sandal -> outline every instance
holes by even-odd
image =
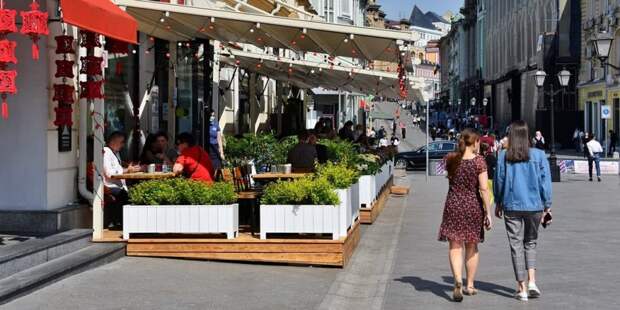
[[[462,292],[466,295],[470,296],[474,296],[478,294],[478,290],[476,288],[472,287],[468,287]]]
[[[453,294],[453,300],[456,302],[462,302],[463,298],[462,283],[458,282],[456,282],[454,287]]]

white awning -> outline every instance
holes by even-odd
[[[399,99],[398,75],[394,73],[357,68],[338,66],[323,62],[316,62],[305,60],[298,60],[259,53],[230,49],[222,50],[221,61],[230,65],[235,65],[279,81],[287,81],[301,88],[308,89],[320,87],[326,89],[337,90]]]
[[[136,18],[139,24],[139,30],[149,35],[171,41],[182,41],[203,38],[229,42],[249,43],[256,46],[284,48],[296,51],[324,53],[330,55],[366,59],[370,61],[377,60],[398,62],[402,46],[410,44],[417,39],[412,32],[376,28],[360,27],[316,21],[234,11],[209,7],[200,7],[171,4],[157,1],[137,0],[112,0],[118,5],[125,8],[128,13]]]

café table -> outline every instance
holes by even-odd
[[[176,177],[176,174],[172,172],[151,172],[153,173],[145,172],[137,172],[133,173],[128,173],[111,176],[112,179],[133,180],[146,180],[167,179]]]

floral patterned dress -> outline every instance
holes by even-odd
[[[454,176],[449,180],[449,191],[446,199],[441,226],[439,232],[439,241],[457,241],[471,243],[484,242],[484,222],[485,216],[483,206],[483,202],[479,190],[479,181],[478,177],[480,173],[487,171],[486,162],[482,156],[476,156],[475,158],[467,160],[463,159],[456,171]]]

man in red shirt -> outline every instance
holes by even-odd
[[[490,136],[489,131],[485,129],[484,134],[480,139],[480,142],[483,144],[487,144],[488,148],[487,151],[488,149],[487,153],[491,153],[495,151],[494,149],[495,141],[494,137]],[[486,154],[481,154],[484,155],[488,155]]]
[[[180,153],[173,168],[173,172],[178,175],[181,174],[191,179],[211,183],[213,182],[214,170],[208,153],[201,147],[196,145],[194,137],[189,133],[181,133],[176,140],[177,147]]]

